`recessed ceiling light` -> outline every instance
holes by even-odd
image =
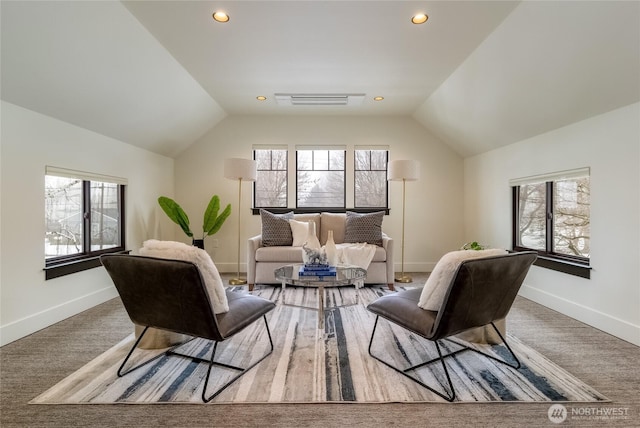
[[[260,101],[265,101],[267,99],[266,96],[257,96],[256,99]]]
[[[423,13],[419,13],[419,14],[414,15],[411,20],[412,23],[417,24],[421,24],[425,23],[428,20],[429,16]]]
[[[375,102],[376,101],[380,101],[384,100],[384,97],[380,96],[377,96],[373,98]]]
[[[215,11],[212,16],[215,21],[223,23],[228,22],[230,18],[229,17],[225,12],[219,11]]]

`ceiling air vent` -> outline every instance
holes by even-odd
[[[275,98],[278,105],[289,106],[350,106],[363,104],[362,103],[366,94],[284,94],[280,93],[275,95]]]

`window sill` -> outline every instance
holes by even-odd
[[[534,264],[534,265],[545,268],[581,277],[583,278],[590,279],[591,266],[560,259],[539,255]]]
[[[97,255],[76,260],[57,263],[44,267],[45,275],[45,280],[48,280],[67,275],[87,270],[101,266],[100,257],[101,256]],[[109,254],[126,254],[130,253],[130,250],[124,250],[122,251],[116,251]]]

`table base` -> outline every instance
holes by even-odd
[[[279,303],[285,306],[295,307],[305,309],[318,311],[318,329],[324,329],[324,313],[325,309],[324,304],[325,294],[326,288],[336,288],[339,286],[330,285],[329,287],[325,287],[319,280],[317,284],[311,285],[304,285],[306,286],[296,285],[297,287],[312,288],[317,289],[318,295],[318,307],[313,307],[293,304],[285,303],[285,292],[287,284],[284,280],[281,284],[282,288],[281,294],[279,299]],[[333,306],[327,309],[334,309],[344,307],[354,306],[358,304],[360,300],[359,289],[363,287],[364,283],[360,284],[353,284],[356,290],[356,299],[355,303],[343,305]],[[345,288],[351,285],[343,285]]]

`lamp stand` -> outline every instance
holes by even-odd
[[[241,212],[240,208],[241,204],[241,198],[242,178],[240,177],[238,181],[239,182],[238,201],[238,225],[237,260],[237,277],[230,279],[229,282],[230,285],[243,285],[247,284],[247,280],[240,277],[240,248],[241,240],[240,242],[241,226]]]
[[[408,275],[405,275],[404,270],[404,263],[405,229],[405,189],[406,181],[403,177],[403,193],[402,197],[403,201],[402,224],[402,233],[401,256],[401,275],[395,277],[395,281],[401,283],[412,283],[412,277]]]

